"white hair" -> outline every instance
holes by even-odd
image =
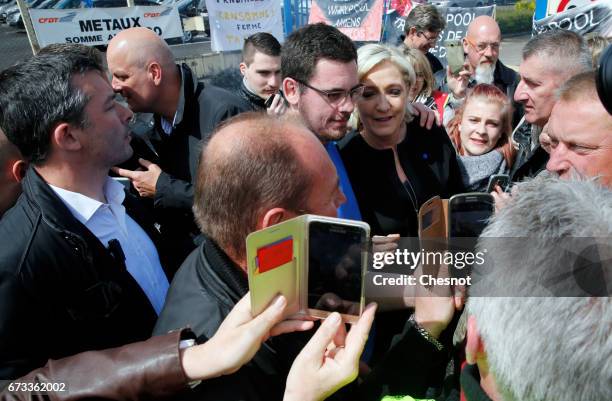
[[[610,259],[612,255],[612,190],[600,186],[596,179],[566,181],[545,173],[530,181],[520,184],[512,203],[496,215],[485,231],[479,243],[479,251],[492,244],[495,249],[494,263],[488,262],[483,268],[492,270],[484,273],[485,278],[473,284],[467,312],[476,317],[478,330],[483,340],[489,365],[503,400],[508,401],[612,401],[612,299],[608,296],[579,296],[553,297],[558,282],[564,280],[576,283],[575,277],[569,277],[565,274],[575,268],[583,255],[565,251],[567,244],[584,243],[589,236],[599,258],[594,264],[590,259],[586,266],[589,274],[599,272],[603,274],[604,291],[609,295],[610,289],[605,290],[605,283],[610,281]],[[512,297],[479,297],[473,295],[488,294],[502,289]]]

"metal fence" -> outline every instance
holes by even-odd
[[[311,5],[311,0],[283,0],[283,9],[284,29],[285,35],[288,35],[295,30],[300,27],[307,24]]]

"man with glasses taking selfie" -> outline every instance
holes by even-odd
[[[439,71],[443,70],[443,66],[436,56],[429,52],[430,49],[435,47],[441,31],[445,28],[446,24],[436,7],[432,5],[419,5],[412,9],[406,18],[404,30],[403,45],[409,48],[416,49],[422,52],[427,58],[431,66],[433,74]]]
[[[479,16],[472,21],[468,28],[466,35],[462,40],[463,48],[466,58],[466,67],[470,70],[471,78],[468,73],[461,72],[459,77],[447,74],[448,91],[451,95],[451,105],[455,108],[461,104],[467,88],[482,83],[495,85],[511,99],[513,99],[514,93],[520,79],[516,72],[502,63],[499,58],[501,39],[501,32],[497,22],[490,16]],[[523,113],[523,109],[519,103],[514,103],[513,127],[517,124]]]

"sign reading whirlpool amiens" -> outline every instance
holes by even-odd
[[[66,10],[40,9],[30,9],[30,14],[36,35],[41,47],[55,43],[80,43],[88,45],[103,45],[108,43],[119,31],[134,27],[147,27],[163,38],[181,37],[183,33],[178,12],[176,8],[160,6],[137,6],[139,7],[64,9]]]

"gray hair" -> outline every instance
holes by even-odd
[[[588,71],[593,69],[591,53],[586,43],[582,37],[575,32],[564,30],[551,30],[543,33],[530,39],[523,49],[522,53],[523,61],[535,55],[547,63],[547,67],[556,73],[568,78],[579,73]]]
[[[409,30],[413,27],[418,31],[426,31],[437,32],[441,31],[446,27],[446,23],[444,19],[440,14],[436,6],[428,4],[421,4],[423,5],[418,5],[411,10],[406,18],[404,31],[407,35]]]
[[[612,337],[609,332],[612,325],[612,298],[607,296],[555,297],[548,296],[540,297],[532,296],[546,278],[562,276],[567,266],[578,260],[580,255],[562,251],[561,242],[579,241],[584,237],[603,239],[603,245],[598,242],[598,255],[611,255],[610,240],[612,236],[612,191],[599,185],[595,179],[562,180],[545,172],[533,180],[520,184],[513,202],[496,215],[481,237],[479,249],[495,240],[518,240],[496,248],[494,269],[485,280],[479,281],[470,288],[471,296],[468,305],[468,313],[474,316],[486,350],[488,362],[503,400],[508,401],[572,401],[576,400],[605,401],[612,399]],[[512,294],[512,297],[475,297],[474,294],[489,292],[492,282]],[[604,274],[611,274],[604,258],[600,257],[595,265],[602,267]]]

